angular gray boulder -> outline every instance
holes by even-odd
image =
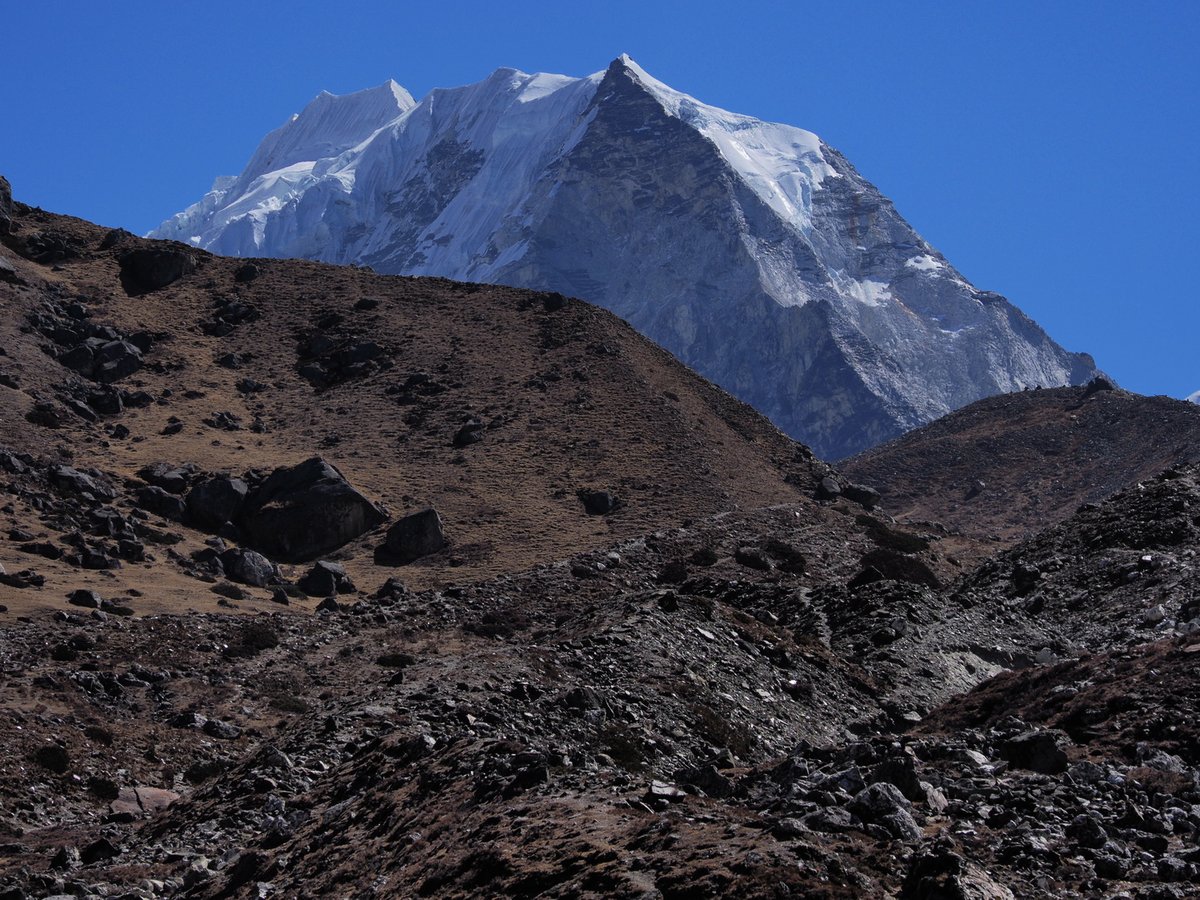
[[[187,495],[186,504],[188,513],[193,523],[207,529],[216,530],[226,523],[234,521],[240,512],[248,494],[248,487],[242,479],[226,475],[213,475],[195,484]]]
[[[435,509],[428,508],[399,519],[388,531],[383,545],[379,550],[378,561],[405,564],[440,551],[447,546],[441,518]]]
[[[297,587],[310,597],[326,597],[355,592],[355,587],[342,565],[323,560],[317,562],[310,571],[297,581]]]
[[[274,559],[287,562],[303,562],[312,560],[338,548],[384,522],[387,517],[385,512],[354,488],[337,468],[320,457],[313,457],[295,466],[278,468],[250,495],[237,521],[245,543]]]
[[[259,552],[240,548],[228,549],[219,556],[226,575],[230,580],[251,586],[264,587],[278,580],[277,568]]]

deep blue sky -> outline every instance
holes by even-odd
[[[978,286],[1005,294],[1070,350],[1087,350],[1128,389],[1182,396],[1200,388],[1200,306],[1194,270],[1200,255],[1200,2],[1046,2],[921,2],[626,2],[320,2],[55,2],[9,4],[2,15],[4,76],[0,79],[0,171],[11,179],[17,199],[141,233],[200,197],[216,175],[240,172],[259,139],[324,88],[341,94],[395,78],[419,98],[432,87],[475,82],[500,65],[583,76],[626,51],[658,79],[714,105],[811,129],[840,150],[893,200],[904,216]]]

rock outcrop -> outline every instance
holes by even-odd
[[[313,457],[297,465],[276,469],[248,498],[238,517],[238,524],[249,544],[274,559],[289,562],[301,562],[311,560],[338,548],[386,521],[386,513],[356,490],[334,466],[319,457]]]

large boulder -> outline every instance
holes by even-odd
[[[243,508],[248,492],[247,483],[241,479],[227,475],[215,475],[204,479],[193,486],[185,499],[189,516],[192,522],[200,527],[216,531],[227,522],[234,521]]]
[[[135,294],[150,292],[167,286],[195,270],[195,258],[184,250],[168,246],[133,249],[122,253],[119,260],[122,283],[128,293]]]
[[[102,500],[113,500],[116,496],[116,491],[101,481],[87,474],[66,465],[60,464],[52,467],[48,473],[50,481],[59,489]]]
[[[224,551],[219,557],[226,575],[230,580],[251,586],[264,587],[278,580],[278,573],[276,567],[260,553],[242,548],[235,548]]]
[[[276,469],[249,497],[238,522],[245,542],[272,558],[288,562],[309,561],[334,550],[382,523],[387,517],[384,511],[357,491],[334,466],[319,457],[313,457],[295,466]]]
[[[387,561],[403,564],[440,551],[447,546],[440,516],[434,508],[428,508],[401,518],[388,531],[384,543],[380,550],[380,557]]]
[[[93,376],[95,380],[108,385],[139,370],[143,363],[142,353],[135,345],[125,340],[114,340],[103,344],[95,351]]]
[[[167,519],[178,522],[182,522],[186,516],[186,505],[183,499],[157,486],[149,485],[139,489],[137,495],[138,505],[144,510]]]
[[[915,841],[921,839],[921,831],[910,813],[911,805],[898,788],[890,783],[878,782],[869,785],[855,795],[849,805],[849,809],[864,821],[882,826],[894,836],[903,840]]]
[[[300,590],[309,596],[318,597],[325,597],[354,592],[355,586],[341,565],[323,560],[317,562],[310,571],[300,578],[297,584]]]
[[[1060,774],[1068,768],[1068,757],[1061,745],[1059,736],[1051,731],[1034,729],[1018,735],[1002,743],[999,754],[1014,767],[1049,775]]]
[[[179,465],[158,461],[142,467],[137,474],[142,480],[171,494],[181,495],[186,491],[195,472],[196,468],[193,464]]]

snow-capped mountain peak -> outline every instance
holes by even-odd
[[[288,122],[268,135],[261,143],[240,179],[244,183],[270,171],[280,170],[297,163],[334,157],[362,142],[374,132],[416,105],[411,95],[395,81],[389,80],[376,87],[340,96],[322,90],[300,113],[292,116]]]
[[[1085,381],[1097,372],[1090,356],[1067,353],[1002,297],[975,289],[901,218],[892,205],[839,154],[811,132],[718,109],[656,80],[626,54],[602,71],[580,78],[502,68],[476,84],[434,90],[417,103],[394,82],[343,97],[323,94],[265,139],[239,177],[219,180],[209,194],[153,232],[221,253],[244,256],[296,256],[373,266],[379,272],[440,276],[557,290],[596,302],[620,314],[698,371],[763,411],[784,429],[832,459],[865,448],[991,393]]]

